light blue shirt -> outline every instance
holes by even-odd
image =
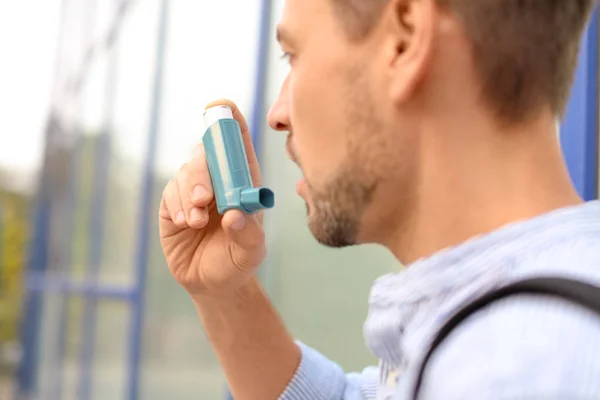
[[[517,222],[415,263],[401,272],[384,276],[375,282],[369,298],[370,309],[364,328],[365,343],[380,360],[379,365],[357,373],[346,374],[336,363],[301,343],[302,361],[294,378],[280,398],[284,400],[410,400],[417,368],[432,339],[447,317],[477,296],[494,288],[524,278],[544,275],[574,278],[600,286],[600,202],[591,202],[584,205],[562,209],[527,221]],[[529,295],[519,295],[499,301],[471,317],[457,328],[438,349],[428,365],[420,399],[465,400],[567,399],[571,400],[600,399],[600,317],[591,311],[558,298]]]

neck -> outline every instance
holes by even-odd
[[[406,264],[430,255],[442,249],[459,244],[474,236],[494,230],[509,223],[530,218],[559,208],[582,203],[569,178],[560,148],[556,123],[552,118],[540,118],[518,127],[503,128],[472,119],[443,121],[443,125],[425,127],[421,139],[422,149],[427,149],[427,154],[420,154],[417,188],[409,213],[403,221],[408,221],[390,237],[386,244],[399,260]]]

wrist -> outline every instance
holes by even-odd
[[[206,306],[217,305],[222,307],[227,304],[247,301],[258,296],[265,296],[259,281],[254,275],[248,280],[240,285],[218,290],[212,290],[189,294],[193,302],[197,306]]]
[[[252,396],[247,398],[271,399],[278,398],[292,379],[301,361],[301,351],[287,330],[261,286],[258,278],[254,277],[243,285],[232,290],[207,293],[191,296],[193,300],[207,337],[219,360],[235,397]],[[264,377],[270,377],[265,382]]]

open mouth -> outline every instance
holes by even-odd
[[[287,136],[286,145],[286,152],[289,159],[293,162],[301,169],[301,168],[293,149],[292,139],[292,135],[291,133]],[[302,196],[303,190],[304,185],[305,187],[305,179],[302,177],[296,184],[296,191],[298,195]]]

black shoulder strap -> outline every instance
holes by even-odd
[[[417,400],[427,364],[436,349],[443,341],[460,323],[473,314],[496,300],[517,294],[535,294],[557,296],[565,299],[594,311],[600,315],[600,288],[583,282],[561,278],[546,277],[542,278],[536,278],[520,281],[498,289],[484,295],[466,306],[460,310],[444,324],[431,344],[420,366],[413,392],[413,399]]]

